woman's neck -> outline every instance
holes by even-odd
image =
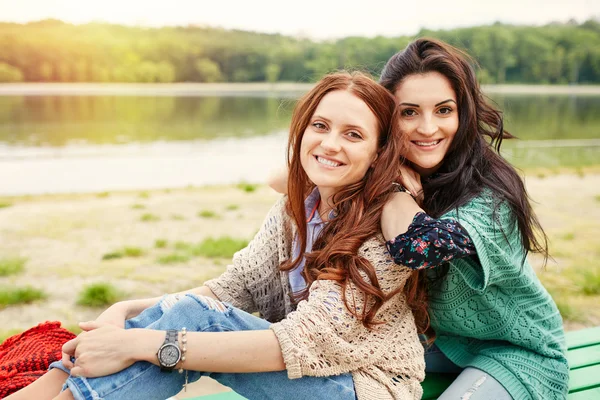
[[[318,210],[320,216],[322,221],[326,222],[329,220],[329,216],[330,212],[333,208],[332,201],[333,203],[333,196],[335,192],[326,188],[318,188],[321,199],[319,203]]]

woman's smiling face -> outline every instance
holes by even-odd
[[[319,187],[322,198],[327,198],[343,187],[360,181],[364,176],[377,157],[379,130],[377,119],[365,102],[350,92],[343,90],[336,90],[325,95],[320,102],[310,120],[309,124],[304,132],[301,143],[300,158],[302,166],[311,181]]]
[[[440,167],[458,129],[459,125],[459,112],[455,93],[448,79],[438,72],[427,72],[429,73],[410,75],[400,82],[394,94],[398,100],[401,113],[400,120],[401,129],[409,138],[410,142],[406,157],[412,164],[415,170],[425,177],[431,175]]]

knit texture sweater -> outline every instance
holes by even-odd
[[[422,392],[420,383],[424,378],[424,351],[417,334],[414,318],[401,292],[382,305],[375,319],[384,322],[368,330],[347,308],[342,299],[342,286],[335,281],[317,280],[310,286],[308,299],[299,302],[296,307],[291,299],[288,273],[280,271],[280,264],[291,256],[295,228],[285,210],[286,196],[271,209],[259,231],[247,247],[234,255],[233,262],[220,277],[205,283],[219,299],[250,313],[259,312],[262,317],[273,323],[270,328],[278,338],[289,379],[295,379],[304,376],[330,376],[351,372],[358,399],[420,399]],[[388,293],[404,285],[411,272],[408,268],[395,265],[386,248],[383,237],[379,236],[365,242],[358,252],[372,264],[382,290]],[[362,295],[352,283],[348,282],[345,293],[349,306],[360,313],[365,306]]]
[[[505,202],[499,203],[488,189],[457,210],[448,213],[442,218],[455,218],[468,232],[476,247],[478,257],[468,257],[451,261],[447,276],[433,285],[430,291],[430,309],[431,323],[437,335],[436,344],[449,359],[461,367],[471,366],[485,371],[501,383],[515,400],[528,399],[565,399],[568,391],[568,368],[562,320],[556,305],[537,277],[531,266],[526,261],[519,230],[513,213]]]

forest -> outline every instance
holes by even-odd
[[[56,20],[43,20],[26,24],[0,23],[0,82],[156,82],[160,83],[183,82],[311,82],[325,73],[344,68],[359,69],[378,75],[386,60],[416,37],[434,37],[449,42],[472,55],[478,67],[478,78],[484,84],[516,83],[537,84],[600,84],[600,21],[554,23],[543,26],[525,26],[500,24],[445,30],[422,30],[413,36],[381,37],[348,37],[327,42],[289,36],[197,26],[150,28],[98,23],[75,25]]]

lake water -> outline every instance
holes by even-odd
[[[93,96],[7,95],[0,97],[0,194],[7,195],[70,192],[91,192],[130,189],[146,189],[241,182],[264,182],[270,171],[284,164],[287,128],[294,103],[301,92],[278,94],[271,92],[255,92],[250,95],[122,96],[97,95]],[[600,161],[600,95],[492,95],[493,99],[505,113],[505,127],[522,140],[505,142],[504,153],[518,167],[544,166],[548,167],[593,165]]]

